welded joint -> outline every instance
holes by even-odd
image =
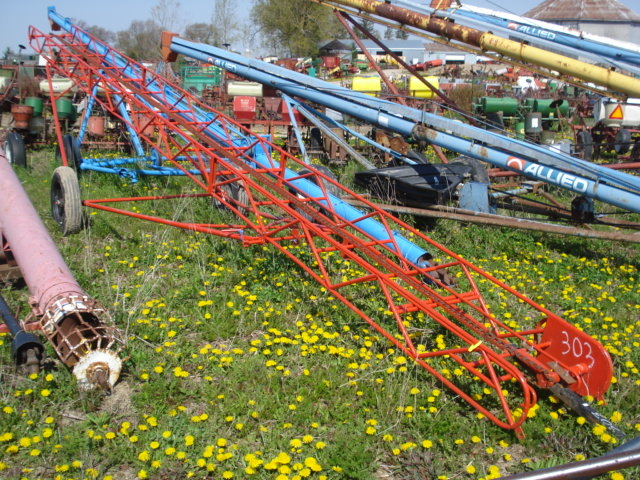
[[[28,299],[28,303],[31,309],[32,314],[38,318],[42,317],[44,313],[41,308],[37,299],[33,296],[29,296]]]

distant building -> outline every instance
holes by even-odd
[[[421,40],[410,40],[384,40],[383,43],[393,53],[403,58],[404,61],[410,64],[420,63],[431,60],[442,59],[444,64],[474,64],[486,58],[476,54],[463,51],[450,46],[434,42],[432,43],[425,43]],[[362,43],[366,49],[378,62],[386,60],[386,52],[382,49],[374,42],[370,40],[364,40]],[[363,52],[358,47],[357,51],[359,58],[363,58]]]
[[[640,16],[618,1],[614,0],[547,0],[524,14],[523,16],[579,30],[596,35],[623,41],[640,44]]]
[[[338,56],[342,57],[350,55],[352,50],[355,45],[353,41],[349,40],[339,40],[335,39],[319,47],[319,52],[321,56]]]
[[[406,62],[411,64],[425,61],[425,56],[424,43],[420,40],[403,40],[397,39],[395,40],[384,40],[383,43],[390,51],[399,56]],[[387,57],[387,53],[374,42],[370,40],[362,40],[362,43],[366,49],[374,58],[378,62],[390,61]],[[358,57],[362,59],[364,56],[361,49],[357,48]]]
[[[488,58],[478,54],[460,50],[452,46],[435,42],[430,43],[426,43],[423,45],[426,55],[425,60],[434,60],[439,59],[443,60],[443,64],[457,64],[472,65],[489,60]]]

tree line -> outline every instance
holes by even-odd
[[[284,57],[316,57],[320,46],[332,40],[348,38],[348,34],[331,9],[308,0],[244,0],[252,3],[248,21],[243,21],[238,17],[239,0],[212,0],[212,13],[209,20],[186,24],[181,18],[181,0],[159,0],[151,9],[149,19],[133,20],[127,29],[115,33],[98,25],[90,25],[82,20],[76,20],[75,24],[134,59],[141,61],[152,61],[160,58],[160,40],[162,31],[172,31],[191,41],[234,50],[242,54],[247,52]],[[399,38],[406,39],[407,33],[387,27],[383,35],[385,39]],[[361,19],[360,24],[369,32],[376,34],[374,22]],[[3,53],[6,60],[13,52],[8,49]],[[359,30],[355,29],[360,38],[366,37]]]
[[[133,58],[140,60],[159,56],[158,40],[163,29],[175,31],[188,40],[224,48],[230,48],[243,53],[247,50],[254,52],[259,51],[266,55],[303,57],[316,55],[320,44],[339,37],[344,38],[346,33],[330,8],[316,4],[308,0],[247,0],[240,6],[240,0],[213,0],[211,17],[207,23],[203,21],[182,26],[179,16],[180,8],[180,0],[160,0],[151,10],[149,19],[133,21],[128,29],[114,34],[94,26],[85,26],[89,32],[114,44],[117,48]],[[246,2],[252,2],[248,21],[239,17],[239,9],[245,7]]]

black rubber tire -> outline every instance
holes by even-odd
[[[631,132],[627,129],[621,127],[616,134],[614,148],[615,152],[619,155],[623,155],[629,152],[631,145]]]
[[[27,167],[26,156],[26,151],[22,135],[15,132],[10,132],[7,136],[4,145],[5,156],[10,164],[22,167]]]
[[[577,133],[577,146],[581,154],[581,158],[586,161],[591,161],[593,157],[594,147],[593,142],[593,138],[591,134],[588,130],[583,130]]]
[[[236,206],[241,214],[246,215],[250,210],[243,205],[249,205],[250,199],[243,184],[239,180],[234,182],[225,184],[220,187],[226,194],[229,197],[236,202]],[[220,202],[214,200],[214,205],[218,208],[226,209],[227,207]],[[222,181],[229,179],[227,176],[221,178]]]
[[[55,169],[52,179],[50,196],[52,217],[59,225],[61,229],[61,233],[65,236],[77,233],[82,229],[83,222],[82,205],[79,182],[76,173],[71,167],[64,166],[60,166]]]
[[[640,140],[635,140],[635,141],[631,150],[630,157],[632,161],[636,161],[640,160]]]
[[[245,187],[244,184],[239,181],[231,184],[231,194],[233,199],[237,202],[236,206],[241,213],[246,216],[249,211],[249,208],[243,206],[245,205],[249,205],[250,199]]]
[[[79,175],[81,171],[82,158],[80,153],[80,149],[78,145],[77,139],[70,135],[63,135],[63,145],[66,155],[69,167],[73,168]],[[56,151],[56,158],[58,162],[61,162],[62,157],[60,147],[59,145]]]

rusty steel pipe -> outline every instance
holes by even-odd
[[[392,213],[453,220],[483,225],[505,227],[556,234],[575,236],[577,237],[640,243],[640,234],[633,233],[629,234],[618,232],[608,232],[577,227],[559,225],[521,218],[512,218],[494,214],[477,212],[455,207],[433,205],[422,208],[384,204],[376,202],[377,207]],[[356,207],[367,208],[364,203],[348,198],[342,198],[346,202]]]
[[[369,51],[364,46],[364,45],[347,20],[351,21],[356,28],[367,35],[369,32],[356,22],[351,20],[351,17],[346,13],[334,10],[335,15],[352,39],[361,50],[371,65],[379,75],[389,90],[395,97],[397,102],[403,105],[407,106],[405,99],[400,94],[397,88],[374,59]],[[368,38],[372,39],[372,35]]]
[[[484,51],[494,52],[516,61],[534,64],[567,75],[634,97],[640,96],[640,80],[611,70],[580,61],[517,41],[503,38],[493,34],[457,24],[453,22],[433,15],[423,14],[379,0],[311,0],[331,7],[339,5],[352,9],[372,14],[441,36],[447,39],[458,41]]]
[[[83,291],[64,261],[12,168],[2,153],[0,153],[0,222],[2,230],[31,294],[30,302],[35,316],[39,319],[42,330],[63,363],[73,371],[81,388],[100,388],[110,390],[119,377],[121,362],[112,347],[120,348],[123,344],[119,332],[113,325],[106,311]]]
[[[391,92],[395,95],[398,102],[406,106],[406,102],[404,98],[400,96],[399,91],[387,76],[383,69],[374,60],[369,52],[350,26],[348,22],[350,22],[363,34],[379,46],[389,54],[402,66],[415,76],[445,102],[449,105],[455,106],[452,101],[430,83],[397,55],[392,52],[373,35],[359,24],[348,14],[342,11],[334,10],[338,19],[361,50],[373,67],[383,80]],[[449,163],[447,158],[439,146],[432,144],[431,146],[438,157],[443,163]]]

